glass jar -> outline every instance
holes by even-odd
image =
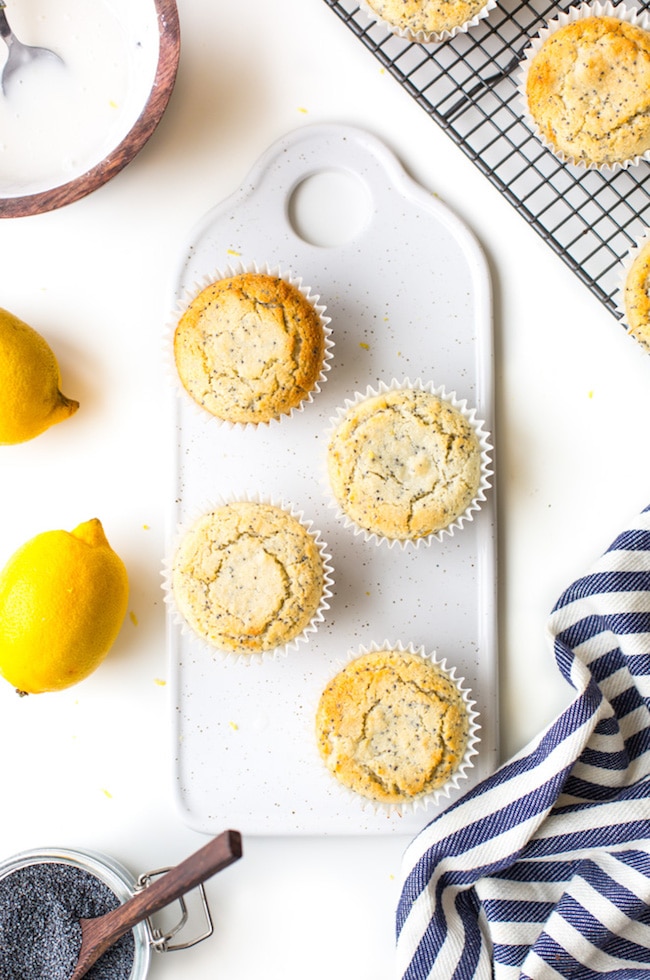
[[[92,875],[107,887],[122,904],[127,901],[136,893],[147,887],[154,877],[165,873],[170,869],[164,868],[144,873],[137,880],[129,870],[108,855],[83,849],[61,848],[54,847],[26,850],[0,862],[0,881],[24,867],[47,863],[73,866]],[[149,918],[135,925],[132,930],[134,941],[134,959],[129,980],[144,980],[148,973],[152,950],[163,952],[191,947],[211,935],[213,931],[212,921],[204,888],[201,884],[196,890],[200,895],[205,923],[202,933],[188,941],[171,944],[172,940],[188,921],[187,905],[182,897],[178,901],[180,908],[180,918],[173,928],[160,931]]]

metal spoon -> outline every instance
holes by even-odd
[[[107,949],[134,926],[199,885],[241,857],[242,851],[241,837],[238,831],[228,829],[124,903],[106,914],[93,919],[80,919],[81,931],[81,947],[77,963],[70,980],[80,980]]]
[[[15,36],[7,20],[5,12],[6,0],[0,0],[0,36],[4,39],[9,53],[0,78],[0,86],[5,95],[14,75],[28,64],[41,60],[55,61],[63,65],[62,59],[54,51],[42,47],[26,45]]]

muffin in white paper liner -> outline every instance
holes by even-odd
[[[468,776],[478,752],[479,718],[471,692],[446,661],[418,646],[385,640],[349,652],[347,661],[338,664],[309,716],[314,760],[319,764],[325,785],[348,803],[378,813],[405,815],[429,808],[450,795]]]
[[[427,545],[451,535],[472,520],[486,498],[492,475],[490,437],[475,410],[453,392],[447,393],[444,387],[407,379],[403,381],[380,382],[377,388],[368,386],[365,392],[357,392],[339,408],[327,431],[326,476],[329,503],[345,526],[378,545],[405,547]],[[388,434],[368,434],[368,416],[356,428],[354,440],[349,430],[360,411],[371,411],[377,402],[378,415],[387,409],[386,402],[411,392],[422,393],[432,405],[439,401],[449,421],[463,428],[455,434],[454,442],[460,466],[470,472],[473,482],[465,486],[455,473],[458,494],[450,500],[457,508],[442,514],[448,502],[441,498],[450,474],[441,479],[435,458],[435,440],[442,430],[431,424],[428,445],[408,443],[403,433],[389,429]],[[410,413],[415,432],[405,434],[415,440],[425,434],[418,424],[416,412]],[[397,530],[387,529],[388,518],[402,525]],[[424,500],[432,505],[432,514],[425,513]]]
[[[589,157],[585,148],[572,153],[566,147],[562,148],[550,134],[552,120],[536,118],[529,99],[529,77],[537,56],[548,40],[560,30],[589,18],[613,18],[648,34],[646,54],[650,53],[650,13],[630,7],[623,3],[599,2],[589,3],[585,2],[558,13],[557,17],[547,23],[531,41],[522,58],[517,80],[524,121],[539,140],[559,161],[587,170],[597,170],[610,174],[638,164],[643,160],[650,160],[650,67],[647,57],[639,60],[644,67],[644,84],[638,86],[645,100],[643,107],[635,116],[644,126],[643,138],[637,137],[648,148],[641,152],[623,153],[614,149],[608,156],[603,137],[607,132],[611,144],[616,132],[615,128],[595,134],[591,143],[597,146],[602,159]],[[595,79],[586,84],[585,73],[589,67],[592,75],[600,74],[593,69],[593,53],[589,60],[584,54],[580,62],[580,84],[585,86],[594,102],[589,106],[591,119],[597,124],[605,119],[604,103],[611,100],[615,90],[610,76],[601,81]],[[568,113],[565,108],[560,115],[560,122],[567,126],[575,120],[573,127],[584,146],[588,130],[578,113]],[[624,123],[628,118],[630,96],[621,94],[620,105],[615,105]],[[545,93],[544,104],[558,114],[558,95],[552,96]],[[631,78],[629,58],[625,58],[620,78]],[[603,57],[604,76],[610,66],[615,71],[613,59]],[[579,104],[584,112],[587,95],[583,94]],[[543,78],[547,81],[548,75],[545,71]],[[578,54],[573,61],[578,63]],[[563,84],[568,88],[568,81]]]
[[[650,353],[650,229],[647,229],[644,233],[636,238],[634,244],[623,258],[620,267],[620,281],[614,296],[616,306],[622,317],[622,322],[630,336],[638,342],[646,351]]]
[[[442,14],[437,18],[437,9],[440,5],[445,11],[452,5],[448,1],[440,4],[435,0],[408,0],[408,5],[402,0],[360,0],[360,9],[389,32],[408,41],[424,44],[437,44],[469,31],[486,18],[497,5],[497,0],[455,0],[453,16]],[[432,14],[427,15],[426,8],[435,8]]]
[[[215,501],[198,509],[178,528],[170,555],[165,558],[162,569],[164,598],[173,620],[184,634],[195,638],[220,660],[242,663],[264,662],[285,657],[307,641],[324,620],[333,588],[331,557],[317,529],[291,504],[253,495]],[[217,541],[213,550],[202,541],[201,535],[217,513],[232,527],[238,521],[264,519],[263,530],[272,527],[267,537],[259,536],[265,548],[255,547],[255,528],[234,527],[233,540]],[[233,603],[222,615],[214,612],[216,595]],[[280,537],[286,529],[290,545],[284,553],[280,547]],[[186,573],[179,566],[189,555],[191,571]],[[222,582],[216,582],[217,572],[223,572]],[[237,625],[249,632],[238,633]],[[286,592],[290,582],[296,588]],[[208,596],[210,586],[214,594]]]
[[[205,276],[188,289],[171,316],[165,339],[165,356],[171,380],[181,398],[192,405],[200,416],[230,428],[244,429],[281,422],[312,402],[326,380],[331,364],[333,343],[330,317],[326,315],[326,308],[298,276],[275,267],[252,263],[227,267]],[[176,349],[177,331],[181,331],[184,317],[198,298],[221,283],[246,275],[261,276],[279,280],[295,289],[316,315],[323,346],[314,357],[306,357],[308,364],[305,387],[301,382],[289,383],[292,375],[301,371],[297,360],[309,351],[309,345],[304,337],[296,337],[296,343],[284,343],[286,361],[282,366],[277,344],[269,340],[273,349],[265,351],[260,343],[246,345],[245,338],[237,337],[225,330],[218,336],[212,335],[212,352],[214,362],[224,371],[212,388],[206,375],[214,382],[214,371],[208,372],[203,362],[206,347],[184,344],[182,356]],[[243,418],[229,417],[227,406],[216,406],[215,401],[223,396],[228,385],[235,390],[234,398],[241,401],[247,389],[250,408],[236,407],[231,411]],[[242,364],[233,365],[231,370],[226,369],[228,350],[239,358],[248,351],[252,360],[245,367],[250,372],[234,370]],[[267,362],[276,365],[270,375],[262,381],[265,354],[269,354]],[[243,316],[236,328],[244,333],[249,329]],[[255,417],[244,419],[245,413]]]

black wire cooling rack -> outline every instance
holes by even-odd
[[[615,297],[619,285],[621,260],[650,222],[650,165],[644,162],[621,172],[599,172],[561,164],[538,140],[523,121],[517,84],[518,66],[524,50],[543,25],[572,4],[570,0],[549,3],[544,0],[501,0],[489,16],[469,31],[437,45],[420,45],[390,34],[352,0],[324,0],[337,15],[488,178],[521,215],[616,317],[620,319]],[[646,8],[650,0],[627,0],[627,5]]]

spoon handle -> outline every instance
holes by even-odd
[[[0,0],[0,35],[8,44],[12,37],[12,31],[8,22],[5,12],[6,3],[2,0]]]
[[[108,948],[135,925],[193,889],[215,874],[240,858],[242,854],[241,836],[238,831],[228,829],[111,912],[93,919],[81,919],[82,943],[78,961],[70,980],[79,980]]]

